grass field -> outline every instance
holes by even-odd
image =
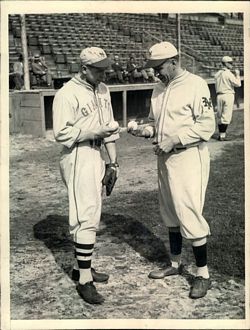
[[[211,151],[211,173],[204,210],[204,214],[210,225],[212,234],[209,240],[208,258],[213,286],[206,297],[198,301],[188,299],[189,285],[194,269],[192,249],[188,241],[184,241],[183,260],[186,270],[184,275],[157,281],[150,280],[147,276],[150,271],[169,262],[168,234],[159,217],[157,193],[157,179],[156,158],[153,153],[151,142],[123,134],[117,144],[120,164],[120,175],[111,197],[104,197],[102,220],[98,234],[93,264],[97,269],[110,273],[110,282],[106,285],[98,285],[98,289],[106,298],[105,304],[95,307],[85,304],[76,293],[75,286],[70,277],[73,260],[73,246],[69,236],[67,223],[68,203],[65,189],[61,181],[58,166],[60,147],[52,141],[50,133],[47,139],[34,139],[30,136],[11,136],[10,165],[10,234],[11,256],[10,260],[11,282],[11,311],[12,319],[111,319],[115,318],[176,319],[245,319],[244,274],[244,168],[243,111],[235,111],[232,125],[229,130],[231,141],[221,143],[212,138],[208,145]]]

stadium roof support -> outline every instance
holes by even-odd
[[[28,58],[27,39],[26,34],[26,30],[25,15],[23,14],[20,15],[21,25],[21,40],[23,57],[24,71],[24,88],[25,90],[29,90],[30,88],[29,69]]]
[[[177,43],[177,47],[179,55],[179,56],[180,66],[181,64],[181,32],[180,32],[181,30],[180,25],[181,19],[180,14],[176,14],[176,33]]]

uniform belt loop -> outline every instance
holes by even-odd
[[[90,146],[94,148],[95,147],[101,148],[100,147],[102,146],[103,140],[104,139],[95,139],[93,140],[89,140],[89,142]]]

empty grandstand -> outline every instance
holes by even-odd
[[[54,78],[69,77],[78,71],[78,59],[81,49],[87,46],[97,45],[103,48],[110,55],[118,54],[124,66],[132,53],[139,65],[142,63],[144,55],[149,45],[160,40],[168,40],[177,45],[177,29],[175,15],[125,14],[84,14],[74,13],[72,14],[34,14],[26,15],[26,30],[29,55],[39,52],[44,56]],[[180,42],[183,59],[188,69],[205,77],[212,77],[214,72],[220,65],[221,58],[225,53],[233,57],[243,76],[243,22],[241,18],[225,18],[221,21],[222,14],[206,15],[205,17],[187,14],[182,14],[180,28]],[[21,28],[19,15],[9,15],[9,57],[10,63],[14,62],[22,51],[21,44]]]
[[[237,93],[237,102],[243,99],[244,81],[243,51],[244,47],[243,38],[243,18],[240,13],[226,14],[217,13],[201,14],[157,14],[105,13],[66,13],[64,14],[31,14],[21,15],[13,14],[9,15],[9,54],[10,76],[13,65],[24,51],[28,58],[26,70],[26,85],[24,80],[24,89],[17,91],[10,85],[10,131],[19,132],[44,136],[46,129],[52,128],[52,118],[51,111],[53,98],[57,89],[78,72],[79,65],[78,60],[81,50],[86,47],[97,46],[102,47],[111,58],[118,56],[122,66],[127,75],[126,66],[129,58],[133,56],[140,72],[143,66],[148,48],[158,41],[170,41],[180,50],[182,67],[203,77],[208,83],[214,103],[216,98],[214,87],[214,75],[221,65],[221,58],[225,55],[232,56],[241,74],[242,86]],[[150,103],[150,98],[155,82],[146,81],[141,78],[134,82],[126,78],[122,83],[110,79],[108,70],[106,82],[110,87],[112,102],[116,119],[126,126],[128,117],[143,117],[147,114]],[[44,81],[32,73],[32,67],[31,63],[38,53],[42,56],[51,74],[52,84],[44,85]],[[25,29],[25,39],[22,33]]]

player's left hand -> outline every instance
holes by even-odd
[[[174,147],[176,144],[180,143],[178,136],[172,136],[174,137],[169,137],[165,139],[158,144],[154,147],[154,151],[156,155],[161,155],[163,152],[167,153],[171,151]]]

